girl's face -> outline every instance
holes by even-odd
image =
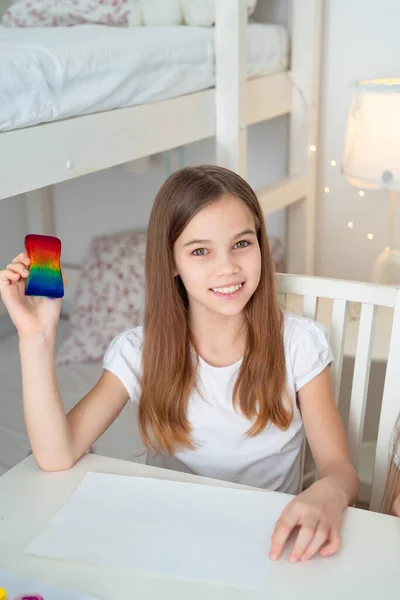
[[[261,257],[252,213],[242,201],[232,195],[224,195],[218,200],[205,207],[191,220],[175,243],[174,254],[176,269],[175,275],[179,274],[187,292],[191,311],[207,310],[225,317],[240,314],[258,286],[261,270]]]

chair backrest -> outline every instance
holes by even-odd
[[[331,381],[334,397],[338,404],[342,371],[346,330],[349,322],[350,311],[354,309],[354,302],[360,308],[358,334],[356,347],[347,436],[350,452],[354,466],[358,468],[364,426],[377,308],[381,306],[394,309],[391,319],[391,331],[379,424],[373,476],[370,509],[379,512],[383,495],[389,458],[389,445],[392,431],[400,409],[400,287],[326,278],[284,274],[277,274],[277,284],[281,305],[290,310],[289,297],[300,299],[302,315],[318,321],[317,311],[320,299],[330,299],[332,310],[330,317],[329,340],[335,359],[331,367]]]

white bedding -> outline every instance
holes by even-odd
[[[0,475],[25,458],[31,451],[25,428],[22,405],[21,378],[17,335],[13,333],[0,341]],[[144,462],[145,458],[135,456],[143,450],[137,430],[135,407],[130,402],[128,406],[103,436],[95,443],[92,450],[98,454],[139,462]],[[86,394],[97,381],[102,371],[101,362],[95,363],[75,364],[57,367],[57,376],[62,400],[67,411],[71,409],[78,400]],[[61,319],[57,333],[57,347],[66,336],[68,329],[68,322]]]
[[[0,25],[0,131],[8,130],[95,112],[163,100],[212,87],[215,82],[214,43],[214,28],[176,26],[168,27],[111,27],[96,25],[79,25],[74,27],[40,28],[7,28]],[[289,49],[287,30],[283,26],[268,24],[248,24],[248,77],[267,75],[287,69]]]

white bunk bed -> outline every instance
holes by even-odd
[[[217,163],[233,169],[246,178],[247,129],[249,125],[284,115],[290,115],[290,134],[287,176],[273,185],[260,188],[257,193],[266,216],[281,208],[288,207],[287,254],[287,267],[290,272],[312,273],[314,269],[316,174],[317,155],[310,148],[317,146],[319,79],[321,50],[322,0],[304,0],[300,3],[292,0],[290,15],[291,61],[289,70],[251,79],[246,78],[247,36],[246,0],[216,0],[215,51],[215,87],[159,101],[83,115],[0,132],[0,199],[26,192],[27,225],[30,231],[54,234],[51,185],[210,137],[215,136]],[[278,0],[258,0],[257,14],[265,21]]]
[[[26,194],[27,231],[56,235],[54,228],[52,188],[54,184],[191,143],[195,141],[215,136],[217,162],[236,171],[246,178],[247,130],[249,125],[287,114],[290,120],[290,132],[287,176],[273,185],[260,188],[257,193],[266,216],[282,208],[288,207],[286,264],[289,272],[312,273],[314,258],[317,154],[310,149],[312,145],[318,146],[318,96],[321,47],[322,0],[292,0],[289,28],[291,49],[290,69],[251,79],[246,79],[246,0],[217,0],[215,36],[215,87],[160,101],[88,114],[0,132],[0,200],[19,194]],[[24,458],[30,449],[24,425],[19,372],[18,341],[15,333],[0,342],[0,378],[4,383],[0,409],[0,474]],[[145,460],[136,456],[142,450],[136,429],[134,415],[127,419],[125,412],[95,444],[94,452],[126,459]],[[68,411],[92,386],[101,372],[101,362],[63,365],[58,369],[58,379],[64,404]],[[64,266],[68,279],[65,301],[70,304],[75,295],[80,273],[78,266]],[[257,17],[264,22],[270,21],[270,11],[281,11],[282,0],[258,0]],[[58,329],[58,344],[68,336],[68,323],[62,320]]]

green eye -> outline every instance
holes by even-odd
[[[199,248],[193,251],[193,255],[198,256],[203,256],[208,251],[204,248]]]
[[[249,244],[250,243],[244,240],[241,240],[243,241],[239,241],[236,245],[235,243],[235,246],[239,246],[241,248],[244,248],[248,246]],[[246,244],[246,246],[240,246],[238,245],[241,244]]]

